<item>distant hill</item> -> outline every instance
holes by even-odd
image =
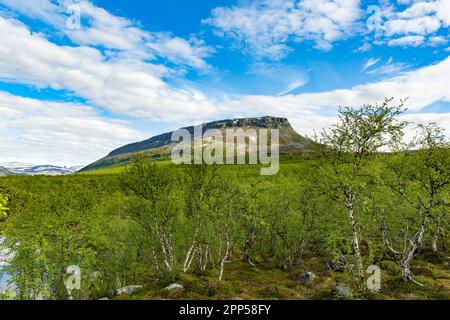
[[[233,128],[253,129],[280,129],[280,153],[285,154],[300,155],[311,154],[317,150],[317,144],[310,140],[298,134],[292,127],[287,118],[279,118],[267,116],[258,118],[244,118],[216,121],[202,124],[203,132],[210,129],[218,129],[222,131]],[[129,163],[134,155],[138,153],[144,153],[154,159],[163,159],[170,156],[172,149],[177,144],[171,141],[173,132],[169,132],[151,138],[147,140],[127,145],[119,148],[113,151],[105,157],[83,168],[80,172],[95,170],[122,165]],[[193,136],[194,126],[182,128],[189,131]]]
[[[0,167],[0,177],[2,177],[14,175],[14,174],[7,169],[3,167]]]
[[[72,174],[76,172],[82,168],[80,167],[71,167],[69,168],[51,165],[37,165],[24,163],[12,162],[10,163],[6,163],[0,164],[0,175],[4,174],[4,176],[17,175],[31,175],[29,176],[38,175],[53,175],[51,176],[59,175],[63,175]]]

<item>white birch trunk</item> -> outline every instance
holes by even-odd
[[[364,273],[362,259],[360,250],[359,241],[358,235],[356,227],[356,221],[354,215],[353,200],[353,196],[351,195],[347,195],[347,206],[348,214],[351,225],[353,236],[353,244],[354,252],[358,269],[358,274],[362,282],[364,279]]]
[[[426,209],[424,215],[423,215],[420,229],[413,238],[413,239],[409,241],[409,245],[404,253],[402,261],[402,276],[405,281],[414,281],[412,271],[411,273],[410,266],[411,262],[414,256],[416,251],[422,244],[425,233],[426,224],[428,219],[430,215],[433,204],[431,201]]]
[[[219,276],[219,281],[222,281],[224,271],[224,267],[225,263],[228,258],[230,246],[230,242],[227,235],[226,247],[225,252],[225,254],[222,260],[221,260]]]

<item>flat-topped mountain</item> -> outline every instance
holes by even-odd
[[[279,129],[280,133],[280,154],[291,154],[302,155],[311,153],[316,150],[314,142],[298,134],[292,127],[287,118],[280,118],[267,116],[256,118],[246,118],[230,119],[210,122],[201,125],[204,133],[206,130],[215,129],[223,130],[236,128],[249,129]],[[169,157],[176,142],[171,141],[173,132],[168,132],[143,141],[127,145],[114,150],[105,157],[82,169],[81,171],[87,171],[110,167],[129,163],[134,154],[139,153],[145,153],[155,159]],[[193,135],[195,126],[183,127]]]

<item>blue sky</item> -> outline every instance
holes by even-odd
[[[0,0],[0,117],[1,163],[14,161],[63,165],[87,164],[103,156],[116,147],[186,125],[231,117],[271,115],[288,117],[297,132],[309,135],[334,123],[338,106],[355,106],[383,101],[384,97],[409,98],[405,119],[414,123],[435,121],[450,130],[450,64],[449,51],[450,0],[393,0],[389,1],[329,0],[191,0],[114,1],[60,0]]]

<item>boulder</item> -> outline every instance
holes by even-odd
[[[336,287],[332,289],[332,294],[335,298],[339,299],[343,299],[347,300],[352,298],[353,296],[351,289],[347,284],[343,283],[338,283]]]
[[[183,295],[185,290],[183,286],[177,283],[172,283],[164,288],[161,293],[163,297],[163,298],[174,299],[181,299],[181,298]]]
[[[143,288],[143,286],[139,285],[132,285],[130,286],[125,287],[118,289],[117,289],[116,293],[118,296],[126,294],[130,295],[137,291],[138,290]]]
[[[310,284],[315,280],[316,276],[315,274],[309,271],[306,271],[299,276],[298,281],[301,284]]]
[[[347,262],[344,256],[340,256],[339,258],[331,260],[327,262],[325,268],[335,272],[344,272],[346,268],[348,268],[349,267]]]
[[[184,290],[184,287],[182,285],[175,283],[173,283],[164,288],[164,290],[170,291],[179,290]]]

